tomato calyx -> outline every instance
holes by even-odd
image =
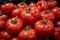
[[[41,22],[46,25],[47,24],[47,20],[43,19]]]
[[[53,0],[48,0],[49,2],[53,2]]]
[[[12,20],[13,24],[16,24],[17,22],[17,21],[14,17],[14,20]]]
[[[30,12],[30,8],[28,8],[25,10],[29,13]]]
[[[2,16],[2,12],[0,10],[0,16]]]
[[[48,14],[49,12],[49,10],[46,10],[45,13]]]
[[[31,27],[27,26],[23,29],[25,30],[29,30],[30,28]]]

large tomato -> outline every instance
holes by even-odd
[[[53,8],[57,6],[57,1],[53,0],[49,0],[47,3],[49,8]]]
[[[42,20],[37,21],[34,25],[34,27],[37,33],[41,36],[45,37],[50,35],[54,33],[54,27],[53,23],[49,20],[44,19]]]
[[[31,28],[27,27],[21,31],[18,35],[19,39],[24,40],[37,40],[37,36],[35,30]]]
[[[54,40],[60,40],[60,27],[56,28],[55,29]]]
[[[7,3],[2,5],[1,4],[1,9],[3,13],[9,14],[10,13],[14,10],[15,6],[13,3]]]
[[[5,27],[5,23],[4,19],[0,19],[0,30],[1,30]]]
[[[12,36],[7,32],[3,31],[1,31],[0,34],[0,39],[3,40],[1,39],[10,40]]]
[[[23,23],[21,19],[19,18],[10,18],[12,19],[8,19],[6,23],[6,27],[9,33],[15,34],[13,33],[19,33],[23,28]]]
[[[17,7],[22,8],[26,8],[28,5],[26,3],[22,2],[23,3],[19,3],[18,2]]]
[[[40,13],[37,7],[34,6],[30,7],[32,6],[28,7],[21,12],[20,16],[23,21],[24,22],[28,24],[31,24],[38,20],[39,20],[40,16],[39,13],[40,15]]]
[[[57,21],[56,23],[56,27],[60,27],[60,21]]]
[[[46,1],[39,1],[38,0],[37,5],[40,11],[44,11],[44,10],[48,9],[48,5],[47,5]]]
[[[46,11],[42,11],[40,14],[42,18],[48,19],[52,21],[53,22],[54,22],[55,16],[53,12],[50,12],[50,10],[44,10]]]
[[[0,18],[4,19],[5,20],[9,19],[8,18],[8,16],[4,14],[0,11]]]

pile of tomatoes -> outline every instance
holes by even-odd
[[[3,4],[0,6],[0,40],[60,40],[60,8],[59,8],[56,0],[50,0],[46,1],[44,0],[40,0],[36,3],[32,2],[29,4],[25,3],[25,2],[24,0],[21,4],[21,2],[16,5],[11,2]]]

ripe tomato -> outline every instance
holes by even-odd
[[[49,8],[53,8],[57,6],[57,1],[53,0],[49,0],[47,3]]]
[[[15,34],[13,33],[19,33],[23,28],[23,23],[21,19],[19,18],[10,18],[12,19],[8,19],[6,23],[6,27],[9,33]]]
[[[13,3],[7,3],[2,5],[1,4],[1,9],[3,13],[9,14],[10,13],[14,10],[15,6]]]
[[[54,13],[56,20],[59,20],[60,18],[60,8],[56,7],[52,9],[53,14]]]
[[[39,1],[38,0],[37,5],[40,11],[44,11],[44,10],[48,9],[48,5],[47,5],[46,1]]]
[[[39,13],[40,15],[40,13],[37,7],[33,6],[32,7],[28,7],[21,12],[20,16],[23,21],[24,22],[28,24],[31,24],[38,20],[39,20],[40,16]]]
[[[19,3],[18,2],[17,7],[22,8],[26,8],[28,5],[26,3],[22,2],[23,3]]]
[[[0,33],[0,39],[10,40],[12,36],[8,33],[8,32],[2,31]]]
[[[15,37],[10,40],[20,40],[16,37]]]
[[[37,33],[41,36],[45,37],[50,35],[54,33],[54,27],[53,23],[49,20],[44,19],[42,20],[37,21],[34,25],[34,27]]]
[[[4,19],[0,19],[0,31],[4,28],[5,24],[5,23]]]
[[[0,11],[0,18],[4,19],[5,20],[9,19],[8,18],[8,16],[4,14]]]
[[[60,27],[60,21],[57,21],[56,23],[56,27]]]
[[[31,28],[27,27],[21,31],[18,35],[19,39],[24,40],[37,40],[37,36],[35,30]]]
[[[36,6],[36,4],[32,2],[28,5],[31,6]]]
[[[54,40],[60,40],[60,27],[56,28],[55,29]]]
[[[53,23],[55,18],[55,17],[53,12],[50,12],[50,10],[44,10],[46,11],[42,11],[40,14],[42,18],[48,19],[52,21]]]

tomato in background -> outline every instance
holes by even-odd
[[[0,12],[0,19],[4,19],[5,21],[9,18],[8,17],[6,14],[2,13],[1,9]]]
[[[5,20],[4,19],[0,19],[0,32],[5,26]]]
[[[0,39],[3,40],[1,39],[10,40],[12,36],[7,32],[3,31],[1,31],[0,34]]]
[[[15,37],[10,40],[21,40],[16,37]]]
[[[60,8],[56,7],[52,9],[52,13],[53,12],[55,16],[55,20],[60,20]]]
[[[58,28],[55,28],[54,40],[60,40],[60,27],[56,27]]]
[[[21,31],[18,35],[19,39],[22,40],[37,40],[37,38],[36,31],[34,29],[30,28],[29,27],[28,25],[26,28]]]
[[[53,34],[54,32],[54,27],[53,23],[49,20],[44,19],[42,20],[37,21],[34,25],[34,27],[36,31],[41,37],[45,37]]]
[[[37,3],[37,7],[38,7],[40,11],[44,11],[44,10],[48,9],[48,6],[46,1],[38,1]]]
[[[14,10],[15,6],[13,3],[7,3],[2,5],[1,4],[1,9],[3,13],[8,14],[12,12]]]
[[[32,6],[26,8],[21,12],[20,16],[23,22],[29,24],[33,24],[33,23],[41,18],[39,14],[40,14],[40,12],[37,7],[34,6],[30,7]]]
[[[60,21],[57,21],[56,23],[56,27],[60,27]]]
[[[28,5],[26,3],[22,2],[23,3],[18,3],[17,6],[19,8],[26,8]]]
[[[31,6],[35,6],[37,5],[33,2],[32,2],[28,5]]]
[[[53,12],[50,12],[50,10],[44,10],[46,11],[42,11],[40,14],[42,18],[48,19],[53,22],[54,22],[55,18],[55,16]]]
[[[6,23],[6,27],[9,33],[15,34],[20,32],[23,28],[23,23],[21,19],[19,18],[14,18],[16,17],[8,19]]]
[[[57,6],[57,1],[51,0],[49,0],[47,3],[49,8],[53,8]]]

